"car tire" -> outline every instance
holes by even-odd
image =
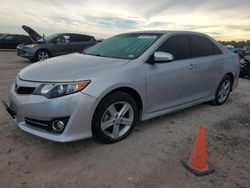
[[[116,92],[107,96],[103,99],[101,101],[97,107],[94,114],[92,124],[92,133],[94,138],[98,141],[105,143],[113,143],[118,142],[122,140],[128,136],[132,131],[138,121],[139,113],[138,106],[135,100],[128,94],[124,92]]]
[[[35,60],[38,61],[42,61],[47,59],[50,58],[50,53],[46,50],[38,50],[40,51],[36,52],[35,56]]]
[[[213,105],[220,105],[224,104],[227,100],[230,94],[233,82],[232,83],[232,78],[226,75],[221,81],[216,91],[215,98],[213,101],[211,101]]]

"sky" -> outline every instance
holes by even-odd
[[[25,34],[21,27],[22,25],[26,25],[30,26],[38,32],[47,36],[54,33],[65,32],[83,33],[93,35],[99,39],[106,38],[116,34],[133,31],[152,30],[185,30],[202,32],[208,34],[218,40],[250,40],[250,0],[156,0],[71,0],[0,0],[0,33],[20,33]]]

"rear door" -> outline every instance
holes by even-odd
[[[195,75],[194,75],[191,63],[191,51],[189,41],[187,35],[174,35],[167,39],[156,51],[159,51],[171,53],[174,57],[174,61],[170,62],[150,64],[145,63],[144,66],[146,74],[147,101],[147,113],[163,110],[169,108],[175,107],[189,102],[195,100],[194,95],[194,87]]]
[[[225,63],[223,57],[222,53],[218,47],[208,38],[204,36],[189,35],[190,42],[192,51],[192,55],[194,62],[194,69],[196,77],[194,84],[195,84],[195,94],[197,98],[204,98],[214,93],[220,78],[224,71],[223,70],[223,64]]]
[[[71,34],[70,43],[69,42],[71,52],[73,53],[74,52],[81,52],[88,47],[92,45],[93,45],[92,37],[90,36],[78,34]]]

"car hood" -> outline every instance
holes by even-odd
[[[30,37],[33,42],[34,43],[40,39],[44,38],[34,30],[28,26],[24,25],[21,27],[28,33]]]
[[[99,75],[108,74],[114,69],[129,62],[129,60],[102,57],[96,56],[92,56],[78,53],[71,54],[62,56],[49,59],[42,62],[38,62],[27,67],[21,70],[18,76],[20,79],[28,81],[49,82],[64,82],[81,80],[94,78]]]

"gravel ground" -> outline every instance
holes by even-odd
[[[51,142],[31,135],[20,130],[4,110],[1,104],[0,109],[0,187],[52,187],[100,187],[105,188],[122,187],[137,187],[141,188],[148,187],[206,187],[245,188],[250,187],[250,104],[250,79],[241,79],[238,89],[232,93],[227,103],[222,106],[212,106],[208,104],[203,104],[141,123],[136,127],[134,132],[125,140],[116,144],[108,145],[97,143],[92,139],[63,144]],[[188,158],[197,129],[200,123],[206,124],[207,134],[207,148],[210,163],[216,168],[215,173],[202,177],[196,177],[181,166],[180,160]],[[0,51],[0,100],[8,99],[8,91],[19,70],[32,63],[24,59],[17,57],[14,52]]]

